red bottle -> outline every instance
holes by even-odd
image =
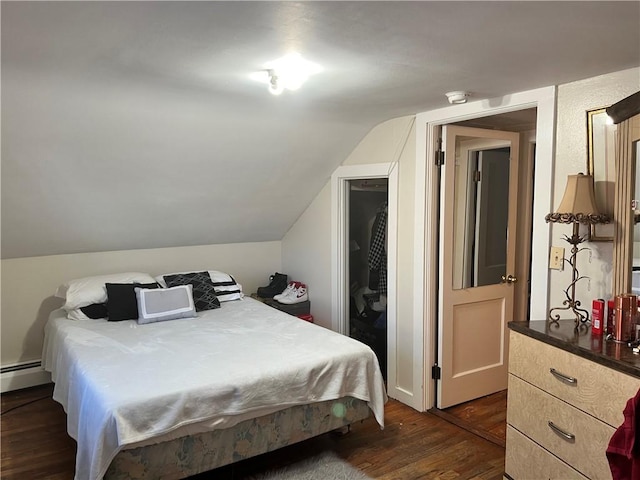
[[[592,334],[595,335],[602,335],[603,331],[603,326],[605,311],[605,301],[602,299],[598,299],[592,301],[592,322],[591,320]]]

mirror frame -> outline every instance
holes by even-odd
[[[612,287],[613,295],[627,293],[631,291],[633,255],[633,236],[635,224],[635,216],[631,204],[635,190],[636,152],[635,143],[640,141],[640,113],[618,124],[617,132],[618,137],[616,155],[616,189],[614,211],[614,223],[615,227],[613,251],[613,276]]]
[[[603,213],[613,218],[615,198],[608,197],[605,192],[604,198],[597,187],[598,183],[612,183],[615,196],[615,153],[616,130],[614,126],[601,130],[594,127],[597,119],[604,119],[608,118],[606,107],[587,111],[587,174],[593,176],[594,188],[598,209]],[[591,224],[589,228],[589,242],[614,242],[614,228],[612,224]]]

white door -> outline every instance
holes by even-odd
[[[506,389],[507,384],[508,334],[507,323],[513,319],[513,284],[516,280],[515,262],[519,137],[517,133],[445,125],[442,132],[443,147],[445,154],[442,198],[440,303],[438,363],[441,369],[438,387],[437,407],[444,408]]]

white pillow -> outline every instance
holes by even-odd
[[[136,272],[123,273],[95,276],[81,278],[68,281],[58,287],[55,296],[65,300],[63,308],[68,311],[73,310],[96,303],[105,303],[107,300],[106,283],[154,283],[155,281],[149,274]]]
[[[71,320],[79,320],[83,321],[87,320],[91,320],[90,318],[79,309],[74,309],[67,311],[67,318]]]
[[[138,306],[138,324],[145,324],[183,318],[192,318],[196,317],[195,305],[193,300],[191,284],[186,284],[164,289],[155,289],[135,288],[136,295]]]
[[[242,285],[236,282],[232,276],[226,273],[218,271],[208,270],[209,275],[213,283],[216,296],[220,302],[242,299],[244,295],[242,291]],[[166,273],[155,277],[155,281],[163,287],[167,287],[163,276],[192,273],[197,271],[184,271],[182,272]],[[197,270],[198,272],[204,270]]]

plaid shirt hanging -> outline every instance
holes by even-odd
[[[386,272],[386,249],[385,251],[386,239],[387,203],[385,202],[378,210],[373,225],[368,258],[369,274],[369,289],[376,290],[382,293],[386,293],[387,289]]]

